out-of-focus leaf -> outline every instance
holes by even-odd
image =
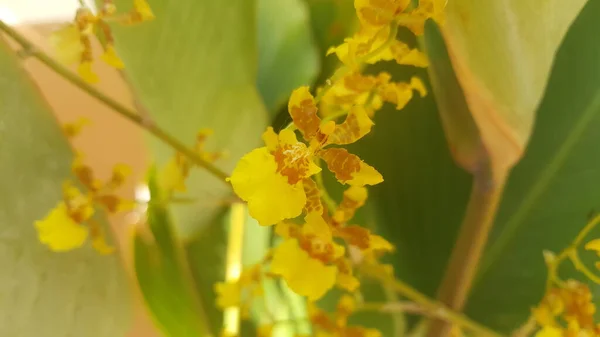
[[[544,289],[545,267],[541,253],[543,249],[558,250],[566,247],[585,224],[590,211],[597,210],[600,204],[600,191],[594,184],[600,180],[600,147],[600,135],[597,131],[600,126],[600,46],[598,42],[600,1],[589,1],[567,34],[558,52],[544,98],[537,113],[537,120],[529,147],[522,161],[514,170],[508,183],[492,234],[489,249],[485,255],[467,312],[488,325],[507,331],[525,318],[531,305],[540,299]]]
[[[66,253],[55,253],[39,242],[34,222],[43,218],[62,198],[61,186],[64,179],[70,178],[72,152],[49,108],[21,69],[16,57],[4,43],[0,41],[0,239],[0,264],[2,271],[0,278],[0,336],[41,336],[53,337],[76,336],[105,337],[123,336],[129,328],[130,308],[127,280],[116,255],[102,257],[89,246]]]
[[[305,0],[308,4],[310,12],[310,17],[312,29],[316,42],[318,46],[322,64],[321,73],[316,83],[321,84],[332,74],[334,69],[339,63],[336,55],[326,56],[327,50],[331,47],[339,44],[347,37],[351,35],[356,27],[358,22],[355,11],[353,1],[325,0]]]
[[[139,227],[135,230],[133,240],[134,265],[139,286],[152,317],[157,325],[166,336],[181,337],[209,336],[208,322],[190,272],[188,261],[167,209],[156,182],[155,172],[151,172],[149,179],[150,199],[147,212],[147,227]]]
[[[275,116],[279,109],[287,100],[292,90],[301,85],[308,85],[312,83],[319,71],[319,54],[312,37],[308,12],[306,4],[301,0],[258,0],[258,47],[259,63],[257,85],[260,93],[271,116]]]
[[[541,1],[533,0],[508,0],[491,2],[475,0],[448,0],[446,11],[447,19],[442,30],[457,77],[464,91],[468,105],[481,134],[483,143],[487,149],[494,172],[501,173],[513,166],[522,156],[531,133],[537,108],[544,92],[556,51],[567,30],[587,0],[562,1],[558,0]]]
[[[422,40],[430,62],[428,71],[440,116],[450,151],[454,159],[458,164],[469,172],[474,173],[488,164],[486,151],[478,128],[471,114],[462,89],[454,72],[440,33],[435,24],[431,21],[426,24],[426,35]]]
[[[213,335],[218,334],[223,324],[223,312],[216,305],[216,294],[214,288],[214,284],[225,280],[226,273],[227,251],[229,228],[229,212],[222,208],[219,213],[214,218],[209,226],[196,237],[191,238],[185,245],[186,252],[188,259],[190,268],[194,281],[195,287],[199,293],[203,307],[210,322]]]
[[[494,228],[466,309],[468,315],[493,328],[508,332],[526,320],[531,307],[539,301],[543,293],[546,270],[542,255],[543,249],[558,250],[567,246],[586,222],[589,211],[598,209],[600,193],[593,182],[600,179],[597,129],[600,125],[600,46],[596,41],[600,23],[595,17],[600,10],[600,2],[589,2],[571,28],[559,50],[544,98],[537,112],[536,125],[525,157],[514,169],[507,185]],[[421,100],[414,100],[401,112],[386,110],[376,113],[373,133],[357,144],[357,152],[384,175],[385,183],[371,188],[370,205],[376,214],[381,233],[394,242],[399,250],[393,255],[398,275],[425,293],[434,296],[454,243],[467,201],[470,179],[452,161],[442,137],[441,125],[432,96]],[[435,76],[444,91],[436,90],[436,100],[454,103],[457,109],[461,107],[460,92],[452,82],[454,75],[449,72],[440,74],[448,60],[443,47],[441,40],[428,40],[428,52],[436,51],[430,58]],[[404,79],[412,74],[400,71]],[[579,274],[563,274],[564,278],[576,275],[581,279]],[[425,34],[433,34],[429,28]]]
[[[210,127],[216,132],[210,138],[207,145],[209,150],[227,150],[229,155],[216,164],[229,173],[241,156],[260,144],[260,136],[267,124],[267,114],[256,89],[257,51],[256,47],[255,2],[250,0],[214,1],[182,0],[176,1],[148,0],[157,19],[139,25],[128,27],[113,26],[118,51],[126,66],[125,73],[133,86],[141,105],[155,122],[183,142],[192,146],[199,128]],[[188,181],[188,195],[204,201],[196,207],[185,205],[172,207],[174,223],[184,238],[189,237],[214,218],[223,204],[221,200],[232,192],[227,185],[199,169],[194,169]],[[174,153],[171,148],[153,139],[151,143],[153,154],[160,169]],[[131,4],[131,0],[115,1],[120,11],[127,11]]]
[[[341,43],[345,37],[351,36],[358,21],[355,12],[353,1],[323,0],[303,0],[308,4],[310,23],[310,28],[317,48],[318,60],[320,67],[318,75],[312,83],[304,83],[314,85],[313,89],[323,84],[333,73],[333,72],[340,63],[335,55],[325,56],[329,47],[337,45]],[[277,129],[284,127],[291,121],[287,109],[284,108],[279,110],[272,124]],[[288,98],[291,91],[288,91],[286,98]]]

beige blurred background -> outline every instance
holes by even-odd
[[[23,62],[26,69],[51,107],[58,120],[62,123],[76,120],[82,116],[92,120],[92,125],[88,126],[73,142],[74,147],[85,154],[86,160],[100,177],[108,177],[115,163],[125,163],[133,169],[133,175],[122,191],[124,197],[134,198],[135,188],[143,177],[146,160],[143,134],[139,128],[53,73],[50,69],[33,59],[28,59]],[[65,22],[71,21],[78,6],[78,0],[0,0],[0,18],[15,27],[41,49],[49,52],[48,38],[52,31]],[[100,78],[97,88],[127,106],[133,108],[132,95],[124,79],[118,71],[97,61],[94,66]],[[144,309],[138,302],[130,337],[158,337]],[[127,243],[123,238],[129,224],[123,216],[113,216],[109,220],[119,242],[121,255],[129,271]]]

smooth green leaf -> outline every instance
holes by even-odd
[[[594,186],[599,179],[600,135],[597,130],[600,126],[600,46],[598,42],[600,1],[589,1],[571,28],[559,50],[544,98],[537,113],[537,119],[533,135],[525,157],[512,173],[500,208],[488,251],[485,255],[470,303],[467,309],[474,317],[489,325],[506,331],[525,319],[530,306],[535,304],[542,295],[545,276],[545,267],[541,253],[543,249],[557,250],[565,248],[587,221],[590,211],[599,209],[600,190]]]
[[[557,251],[567,246],[587,221],[588,214],[599,206],[600,192],[593,183],[600,178],[597,166],[599,134],[595,131],[600,123],[600,46],[596,42],[600,24],[594,16],[600,11],[600,2],[589,2],[573,25],[560,48],[544,98],[537,113],[537,122],[525,157],[514,169],[507,185],[494,228],[466,309],[468,315],[481,322],[504,332],[510,331],[526,320],[531,307],[539,302],[544,291],[546,271],[541,251],[548,249]],[[383,175],[386,182],[371,189],[370,204],[377,216],[380,232],[395,243],[398,249],[394,257],[397,275],[431,296],[435,296],[462,219],[470,188],[470,177],[453,163],[442,135],[441,120],[437,115],[432,95],[424,100],[413,100],[404,111],[397,112],[386,109],[376,114],[374,131],[357,147],[362,159],[374,165]],[[452,102],[460,109],[461,97],[452,73],[445,66],[444,49],[441,40],[430,39],[427,43],[435,79],[440,81],[435,91],[437,102]],[[405,69],[395,73],[406,79],[411,73]],[[574,276],[584,279],[580,274],[564,274],[563,277]],[[427,33],[431,39],[432,30],[428,29]]]
[[[470,111],[462,89],[454,72],[440,33],[433,21],[429,21],[426,25],[426,33],[420,42],[428,56],[430,63],[428,71],[440,116],[450,151],[455,161],[468,172],[475,173],[488,164],[488,158],[477,126]]]
[[[216,164],[226,172],[230,172],[240,157],[261,143],[260,137],[267,124],[267,114],[255,87],[257,70],[256,28],[255,24],[256,10],[254,0],[229,0],[226,5],[219,1],[180,0],[175,2],[164,0],[148,0],[156,16],[155,20],[131,27],[113,26],[118,51],[126,64],[125,74],[132,84],[143,112],[148,113],[152,120],[183,142],[193,146],[198,129],[208,127],[215,131],[208,141],[208,150],[227,150],[229,155]],[[218,213],[223,199],[231,193],[230,187],[200,169],[194,169],[188,182],[188,195],[203,201],[195,207],[184,205],[172,207],[174,223],[184,238],[190,237]],[[151,143],[153,156],[160,168],[174,154],[172,149],[153,139]],[[119,9],[125,11],[132,5],[130,0],[115,1]]]
[[[187,258],[169,214],[156,182],[155,172],[150,172],[149,187],[151,196],[147,212],[147,220],[148,228],[137,228],[133,238],[134,265],[140,289],[143,295],[147,306],[156,324],[166,336],[180,337],[191,336],[189,337],[208,336],[209,329],[207,318],[194,285]]]
[[[318,85],[323,84],[326,79],[332,75],[335,68],[339,65],[339,61],[334,55],[330,56],[326,56],[326,52],[330,47],[335,46],[343,42],[344,38],[351,36],[356,27],[358,22],[355,11],[353,1],[323,0],[305,0],[308,4],[310,13],[311,27],[318,47],[322,65],[320,75],[316,82]]]
[[[227,252],[229,229],[229,223],[230,215],[227,209],[222,209],[214,218],[206,229],[202,233],[186,242],[185,247],[190,269],[192,274],[196,290],[199,292],[206,315],[211,323],[211,333],[218,335],[223,324],[223,313],[221,309],[216,306],[216,295],[214,287],[215,283],[224,281],[226,274]]]
[[[50,110],[33,84],[28,78],[12,51],[0,40],[0,245],[0,264],[2,271],[0,278],[0,335],[20,337],[38,336],[53,337],[76,336],[105,337],[123,336],[129,328],[131,309],[128,294],[129,286],[117,255],[101,256],[88,245],[80,249],[65,253],[55,253],[39,242],[34,222],[43,218],[62,198],[62,180],[71,178],[70,167],[73,156],[69,146]]]
[[[560,0],[507,0],[490,2],[477,0],[455,0],[447,2],[446,13],[447,18],[442,30],[457,77],[462,86],[471,112],[480,132],[495,172],[504,172],[515,164],[522,156],[531,133],[537,108],[544,92],[556,51],[569,27],[587,0],[564,1]]]
[[[315,46],[311,32],[307,6],[302,0],[261,0],[257,1],[258,9],[258,52],[259,56],[257,86],[268,110],[273,117],[278,112],[278,108],[285,104],[292,90],[301,85],[310,85],[318,73],[320,67],[318,51]]]

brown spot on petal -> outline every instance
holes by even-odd
[[[338,229],[338,235],[344,239],[348,244],[352,245],[364,250],[369,248],[370,240],[370,234],[369,230],[359,226],[355,225],[351,225]]]
[[[297,127],[302,133],[305,139],[309,140],[313,138],[317,135],[321,121],[317,114],[317,107],[314,98],[309,92],[307,87],[300,87],[292,93],[288,106],[288,110],[291,117]]]
[[[118,211],[120,203],[121,203],[120,199],[117,196],[113,195],[100,195],[95,198],[96,201],[100,204],[104,206],[110,213],[114,213]]]
[[[343,183],[352,179],[354,173],[360,170],[361,159],[358,156],[351,154],[346,150],[341,148],[329,148],[320,152],[320,156],[327,164],[329,170],[335,174],[336,179]]]
[[[319,189],[315,182],[312,179],[308,178],[303,180],[303,184],[305,193],[307,198],[307,203],[305,204],[304,211],[307,214],[313,212],[320,214],[324,213],[323,212],[323,206],[321,200],[321,194]]]
[[[277,172],[286,177],[287,177],[289,184],[293,185],[304,179],[308,175],[311,161],[311,156],[305,144],[299,142],[292,145],[286,144],[279,147],[272,153],[277,164]]]

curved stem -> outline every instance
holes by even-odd
[[[382,268],[375,265],[368,264],[364,264],[359,267],[361,272],[367,276],[375,279],[388,286],[399,294],[414,302],[419,305],[422,310],[426,311],[431,315],[437,318],[464,328],[476,333],[476,336],[486,337],[501,337],[502,335],[472,320],[464,315],[454,311],[442,304],[432,299],[421,293],[407,284],[397,279],[390,275]]]
[[[111,108],[123,117],[144,129],[168,145],[188,158],[194,164],[207,170],[222,181],[226,183],[226,179],[229,175],[204,159],[188,147],[176,139],[164,130],[152,123],[147,123],[149,122],[134,111],[127,108],[101,92],[86,82],[33,45],[30,41],[0,19],[0,30],[17,42],[27,52],[26,55],[34,57],[65,79],[98,100]]]
[[[458,311],[462,310],[470,292],[477,269],[491,230],[504,187],[507,173],[494,173],[491,168],[486,167],[474,174],[471,193],[463,221],[443,278],[438,291],[438,300],[454,310]],[[427,336],[432,337],[444,337],[449,335],[451,326],[440,320],[432,321],[430,330]]]
[[[569,252],[568,256],[577,270],[584,274],[588,279],[597,284],[600,284],[600,276],[597,275],[588,268],[581,260],[576,250],[573,250]]]

